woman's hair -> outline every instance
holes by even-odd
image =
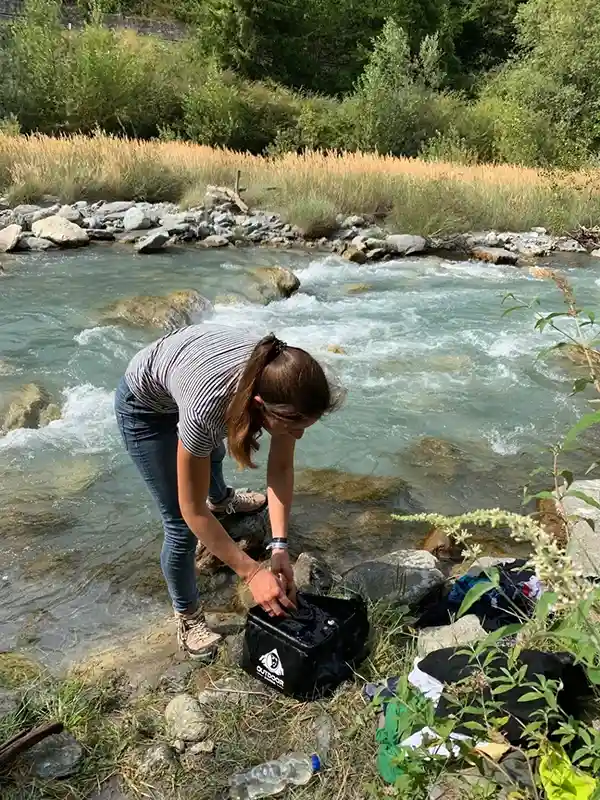
[[[333,385],[320,364],[306,350],[288,346],[277,338],[273,333],[262,339],[255,347],[245,367],[227,411],[226,419],[229,454],[243,467],[254,467],[251,455],[259,449],[258,437],[264,423],[264,412],[277,419],[290,422],[319,419],[323,414],[336,410],[343,400],[343,391]],[[257,395],[261,397],[264,405],[260,406],[253,401]]]

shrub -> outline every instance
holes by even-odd
[[[330,200],[316,194],[308,194],[304,196],[299,196],[289,201],[286,205],[286,218],[289,223],[299,226],[305,237],[315,239],[329,235],[337,229],[338,225],[336,219],[338,211]]]

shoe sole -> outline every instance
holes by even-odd
[[[184,652],[187,657],[191,660],[202,663],[210,663],[215,660],[218,654],[218,645],[216,645],[215,648],[210,651],[199,653],[195,653],[191,651],[184,647]]]

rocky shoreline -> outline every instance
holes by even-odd
[[[548,256],[552,252],[586,253],[600,257],[600,231],[583,229],[572,236],[554,236],[544,228],[535,228],[528,232],[502,232],[488,231],[448,236],[423,236],[389,232],[372,220],[359,215],[338,216],[329,236],[313,237],[285,221],[279,213],[250,209],[237,193],[224,187],[208,186],[202,205],[184,211],[177,204],[126,201],[61,204],[54,197],[38,204],[22,204],[11,207],[5,199],[0,199],[0,253],[44,251],[57,248],[81,247],[98,242],[112,242],[131,245],[137,253],[156,253],[174,245],[191,244],[207,248],[262,246],[281,248],[317,248],[336,253],[355,263],[384,261],[400,257],[438,253],[455,254],[497,264],[522,265],[532,258]]]

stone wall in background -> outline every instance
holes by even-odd
[[[105,25],[110,28],[123,28],[133,30],[140,34],[147,35],[155,35],[168,40],[179,40],[184,38],[186,34],[186,26],[178,22],[115,14],[109,14],[104,17]],[[0,20],[9,20],[18,18],[22,13],[24,5],[24,0],[0,0]],[[76,28],[83,24],[83,17],[78,9],[65,7],[63,14],[63,20],[66,26],[71,25]]]

